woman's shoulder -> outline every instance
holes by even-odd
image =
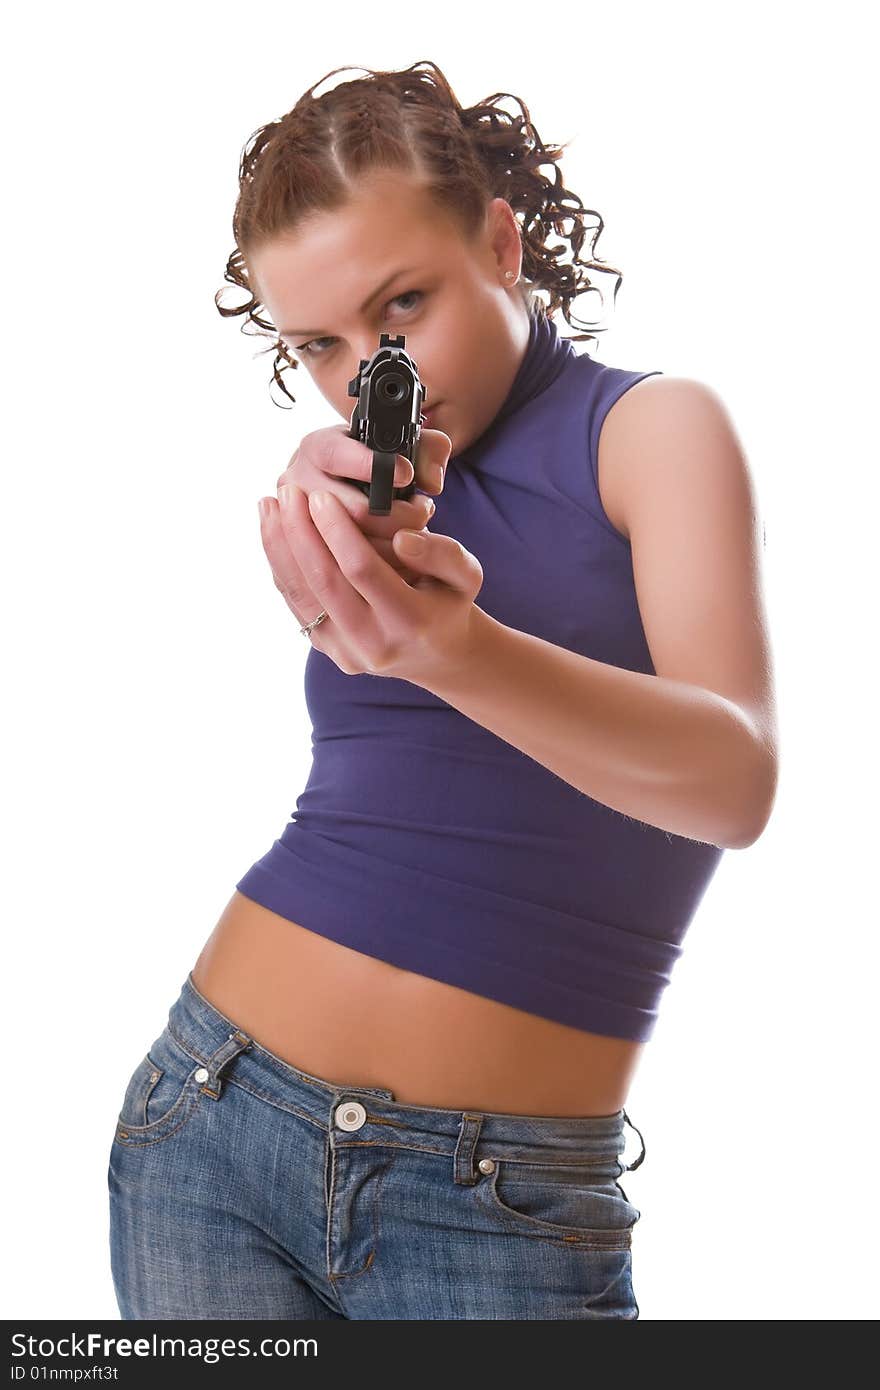
[[[688,487],[688,468],[712,469],[721,486],[725,474],[729,485],[735,474],[747,480],[748,464],[729,415],[717,391],[698,379],[661,373],[630,373],[611,367],[615,383],[619,380],[622,388],[603,417],[597,448],[598,484],[604,505],[620,531],[630,540],[635,511],[644,509],[647,500],[656,494],[656,501],[674,506],[677,490]]]

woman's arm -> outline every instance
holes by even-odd
[[[608,413],[600,437],[599,466],[602,494],[630,540],[638,602],[656,676],[633,672],[587,658],[500,623],[476,607],[468,660],[456,663],[428,686],[436,695],[600,803],[667,831],[726,848],[744,848],[760,837],[770,815],[776,791],[778,756],[772,669],[760,579],[760,527],[747,463],[723,404],[700,382],[660,376],[648,378],[628,390]]]

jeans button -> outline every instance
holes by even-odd
[[[208,1070],[201,1066],[195,1073],[195,1080],[200,1083],[207,1081],[209,1074]]]
[[[482,1173],[487,1174],[492,1173],[495,1168],[495,1161],[489,1158],[482,1158],[479,1162],[477,1166]]]
[[[335,1124],[340,1128],[346,1131],[355,1131],[362,1127],[366,1120],[366,1112],[364,1106],[358,1102],[344,1102],[336,1107],[334,1116]]]

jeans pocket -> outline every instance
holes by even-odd
[[[115,1140],[126,1145],[153,1143],[168,1138],[189,1121],[199,1108],[202,1096],[197,1075],[201,1064],[179,1045],[167,1027],[137,1064],[129,1079],[117,1119]]]
[[[608,1174],[608,1164],[512,1161],[495,1159],[491,1176],[477,1185],[487,1207],[506,1226],[533,1234],[602,1249],[630,1249],[632,1229],[642,1214],[626,1197],[618,1182]]]

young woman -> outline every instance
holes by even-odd
[[[724,849],[748,846],[762,833],[775,796],[777,753],[771,665],[760,589],[758,523],[747,465],[720,400],[700,382],[603,366],[559,336],[551,315],[590,285],[580,256],[585,212],[531,123],[487,102],[465,110],[433,63],[345,82],[261,130],[243,157],[228,278],[251,296],[235,311],[273,335],[277,363],[302,364],[344,423],[306,435],[262,510],[262,540],[275,582],[309,643],[305,690],[315,733],[313,772],[281,837],[239,882],[155,1040],[130,1077],[113,1139],[109,1171],[112,1269],[123,1318],[636,1318],[631,1233],[640,1214],[618,1182],[624,1163],[627,1093],[688,925]],[[369,480],[373,456],[349,431],[352,382],[385,333],[402,336],[427,392],[412,495],[378,518],[351,479]],[[560,266],[550,229],[569,240],[574,262]],[[409,461],[397,458],[396,486],[414,478]],[[278,747],[290,737],[279,707]]]

